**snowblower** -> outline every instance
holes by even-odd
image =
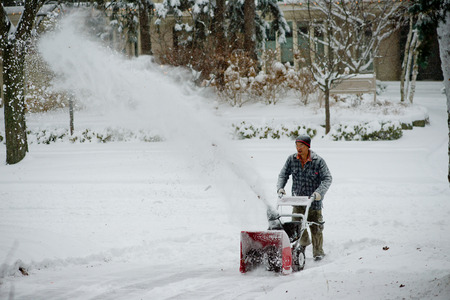
[[[265,231],[241,231],[241,241],[240,246],[241,250],[240,257],[240,272],[245,273],[260,267],[265,267],[266,270],[287,274],[297,271],[303,270],[305,263],[305,249],[300,244],[300,238],[305,230],[309,230],[309,226],[316,223],[307,221],[309,209],[313,198],[296,196],[290,197],[285,197],[277,199],[277,210],[275,211],[268,209],[269,228]],[[292,213],[292,206],[305,206],[305,214]],[[291,211],[287,213],[282,210],[287,210],[287,207],[291,207]],[[292,216],[301,221],[291,221]]]

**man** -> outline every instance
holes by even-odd
[[[324,196],[331,184],[332,180],[331,174],[323,158],[322,158],[314,152],[310,150],[311,144],[311,138],[307,135],[301,135],[295,140],[297,153],[289,156],[279,175],[277,185],[278,196],[286,195],[284,188],[290,176],[292,175],[293,184],[292,185],[292,196],[306,196],[314,198],[308,214],[308,221],[315,222],[322,225],[311,225],[310,228],[312,236],[313,252],[313,256],[315,260],[321,260],[325,255],[323,248],[323,236],[322,232],[323,228],[322,203]],[[311,244],[308,232],[305,230],[301,240],[301,246],[305,247]],[[293,213],[305,214],[305,207],[294,207]],[[293,218],[294,221],[300,218]]]

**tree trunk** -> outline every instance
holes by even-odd
[[[212,37],[214,43],[215,49],[216,70],[214,72],[215,80],[219,88],[221,88],[225,86],[224,74],[228,66],[228,57],[229,49],[227,48],[228,44],[226,41],[225,32],[225,0],[216,0],[216,6],[212,23],[212,30],[213,32]]]
[[[412,105],[413,102],[415,91],[417,77],[419,69],[418,60],[419,53],[418,49],[420,45],[421,42],[417,40],[414,49],[414,55],[413,53],[414,58],[413,63],[413,67],[412,76],[410,84],[409,94],[408,99],[409,97],[409,101]]]
[[[404,56],[402,65],[402,69],[400,81],[400,88],[401,102],[405,102],[405,79],[407,75],[406,71],[406,67],[408,63],[408,59],[409,55],[412,36],[413,30],[413,17],[411,16],[409,20],[409,30],[406,43],[405,46]]]
[[[330,114],[330,89],[328,84],[327,87],[325,89],[325,134],[327,134],[329,133],[331,129]]]
[[[255,43],[255,19],[256,9],[254,0],[245,0],[244,5],[244,50],[249,54],[252,59],[257,59]]]
[[[74,121],[73,104],[73,100],[71,97],[69,100],[69,124],[70,134],[72,137],[74,130]]]
[[[413,64],[414,58],[414,54],[416,50],[417,41],[418,37],[418,33],[417,30],[413,30],[412,36],[413,35],[411,43],[408,48],[409,48],[409,52],[408,54],[406,66],[404,72],[405,72],[405,76],[404,91],[403,90],[404,97],[408,97],[409,95],[410,86],[411,78],[411,69]]]
[[[439,43],[441,63],[444,78],[444,82],[445,90],[447,101],[448,125],[449,132],[448,133],[449,137],[448,152],[449,157],[448,174],[448,180],[450,184],[450,31],[449,27],[450,21],[450,12],[446,12],[446,23],[440,22],[438,26],[437,31],[439,38]]]
[[[150,29],[149,12],[150,8],[147,1],[142,1],[139,5],[139,18],[141,49],[141,54],[146,55],[152,55],[152,49]]]
[[[224,52],[226,44],[225,41],[224,27],[225,17],[225,0],[216,0],[215,18],[213,20],[213,28],[216,46],[216,53],[220,53]]]
[[[4,99],[3,92],[3,63],[1,58],[0,60],[0,108],[4,107],[3,106]],[[3,47],[0,47],[0,57],[4,56],[2,54],[1,48]],[[2,38],[1,36],[0,38]]]
[[[22,45],[24,42],[15,40],[10,42],[4,47],[3,56],[3,62],[4,86],[5,88],[4,99],[5,135],[6,145],[6,164],[14,164],[20,162],[25,156],[28,149],[25,117],[24,76],[25,53]]]

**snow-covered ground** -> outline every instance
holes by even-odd
[[[102,128],[112,126],[155,130],[168,138],[163,142],[147,143],[141,142],[32,144],[25,160],[15,165],[0,164],[0,299],[432,299],[450,299],[450,191],[447,179],[448,155],[447,151],[448,135],[446,105],[441,82],[418,82],[414,107],[399,114],[404,120],[428,114],[430,125],[404,132],[403,138],[395,141],[363,142],[338,142],[318,136],[312,142],[312,148],[326,160],[333,176],[333,183],[325,199],[323,212],[325,217],[324,248],[327,255],[323,261],[314,262],[308,248],[305,271],[286,276],[260,271],[244,274],[239,273],[239,238],[241,230],[266,230],[266,201],[275,204],[277,176],[287,156],[296,151],[292,140],[231,140],[228,134],[231,123],[245,121],[280,124],[297,120],[321,124],[324,113],[318,108],[305,108],[289,98],[274,106],[251,104],[239,109],[207,104],[210,95],[193,91],[187,85],[161,74],[158,68],[141,59],[123,60],[68,31],[43,41],[41,48],[54,69],[69,81],[60,84],[84,96],[86,110],[75,113],[75,128]],[[67,127],[68,116],[60,112],[28,116],[28,127],[33,128]],[[382,119],[386,116],[349,109],[334,110],[333,121],[360,119]],[[387,82],[388,88],[380,97],[395,103],[399,101],[398,82]],[[0,161],[5,161],[5,145],[0,144]],[[29,275],[22,275],[18,267],[25,269]]]

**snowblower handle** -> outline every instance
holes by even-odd
[[[313,200],[312,197],[302,196],[294,196],[288,197],[290,196],[286,196],[279,199],[278,198],[277,204],[277,208],[279,208],[283,206],[290,206],[292,207],[297,206],[301,206],[305,207],[305,210],[308,211],[311,204]],[[301,218],[301,219],[305,218],[305,214],[295,213],[282,213],[281,212],[280,217],[294,217]]]
[[[277,200],[277,205],[280,206],[310,206],[312,202],[312,198],[305,196],[285,196]]]

